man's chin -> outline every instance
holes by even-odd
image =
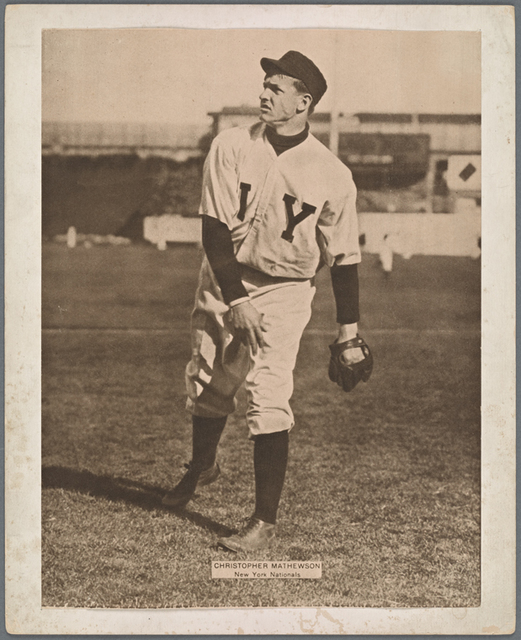
[[[259,118],[262,121],[266,123],[268,123],[272,121],[272,118],[270,113],[266,111],[260,111]]]

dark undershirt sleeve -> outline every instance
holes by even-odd
[[[207,257],[222,292],[224,301],[227,305],[234,300],[249,296],[242,282],[240,265],[236,259],[230,230],[226,224],[214,218],[204,215],[202,227],[202,242]]]
[[[335,265],[331,268],[331,275],[334,295],[336,303],[337,315],[337,322],[340,324],[351,324],[359,321],[359,288],[357,264],[352,265],[343,265],[339,266]]]

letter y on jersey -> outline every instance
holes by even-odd
[[[285,205],[288,219],[287,223],[287,227],[283,232],[281,236],[282,238],[291,243],[294,238],[293,232],[296,226],[306,218],[316,211],[316,207],[303,202],[301,212],[295,216],[293,210],[293,206],[297,199],[289,194],[285,194],[283,198]]]

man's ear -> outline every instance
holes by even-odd
[[[304,112],[311,104],[312,100],[312,96],[309,94],[300,94],[299,97],[297,107],[297,112],[300,113]]]

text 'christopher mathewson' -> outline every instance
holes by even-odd
[[[322,563],[319,561],[212,561],[211,566],[212,578],[244,578],[248,579],[271,578],[286,578],[317,579],[322,577]]]

